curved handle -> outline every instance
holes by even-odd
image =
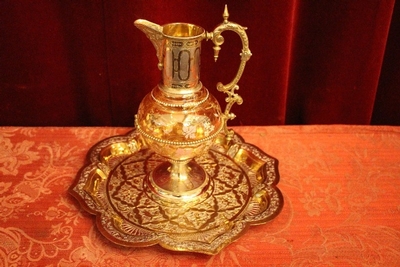
[[[242,97],[234,92],[240,88],[237,84],[241,77],[243,73],[246,63],[250,58],[252,54],[249,48],[249,44],[248,39],[246,32],[245,33],[246,28],[236,23],[228,21],[229,14],[226,4],[223,15],[224,22],[219,25],[215,28],[213,32],[207,34],[207,39],[211,39],[215,46],[213,47],[214,51],[214,58],[216,62],[221,49],[220,45],[224,44],[224,39],[221,32],[228,30],[233,31],[238,34],[241,39],[242,43],[242,52],[240,53],[241,59],[240,65],[235,77],[231,82],[225,85],[220,82],[217,83],[217,90],[224,93],[228,95],[226,99],[227,105],[224,112],[225,123],[224,128],[226,134],[228,139],[232,138],[233,132],[227,129],[227,121],[235,118],[234,114],[229,112],[234,103],[241,105],[243,101]]]

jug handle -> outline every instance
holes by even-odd
[[[214,51],[214,60],[217,61],[219,53],[221,49],[220,45],[224,44],[224,39],[221,33],[227,30],[233,31],[238,34],[241,39],[242,43],[241,61],[236,75],[232,81],[225,85],[220,82],[217,83],[217,90],[227,94],[226,100],[227,104],[223,115],[225,120],[224,125],[224,130],[227,136],[227,140],[231,139],[234,133],[232,130],[228,130],[227,125],[227,121],[233,119],[237,116],[230,112],[231,107],[236,103],[240,105],[244,102],[241,96],[234,91],[239,89],[239,87],[237,84],[241,77],[243,73],[246,63],[250,58],[252,54],[249,48],[249,44],[247,35],[245,30],[248,29],[236,23],[228,21],[229,15],[227,5],[225,5],[223,16],[224,21],[214,29],[212,33],[207,33],[207,39],[211,39],[215,46],[213,47]]]

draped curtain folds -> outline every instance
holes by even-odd
[[[157,60],[154,48],[144,34],[134,27],[133,21],[141,17],[159,24],[181,21],[197,24],[210,31],[221,22],[224,4],[228,4],[230,20],[246,26],[253,56],[248,63],[239,84],[240,88],[238,92],[244,99],[244,103],[231,109],[237,116],[229,125],[335,124],[381,124],[400,125],[400,53],[398,48],[400,25],[400,4],[394,0],[336,1],[306,1],[296,0],[274,1],[249,1],[221,0],[207,1],[105,0],[81,1],[16,1],[0,1],[0,125],[50,125],[57,126],[76,125],[133,126],[134,115],[142,98],[159,82],[161,75],[157,68]],[[239,38],[230,32],[223,32],[225,39],[217,64],[212,60],[212,43],[204,41],[202,45],[201,81],[224,107],[224,96],[214,88],[217,82],[228,83],[233,77],[239,64],[241,44]]]

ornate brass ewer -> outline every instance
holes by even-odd
[[[193,160],[196,156],[206,153],[222,130],[230,139],[232,134],[227,129],[227,121],[235,116],[229,112],[235,102],[241,104],[242,98],[233,91],[239,88],[237,84],[243,72],[246,62],[251,57],[245,28],[235,23],[228,21],[228,12],[225,6],[223,23],[216,27],[213,32],[208,33],[201,27],[186,23],[173,23],[161,26],[145,20],[136,20],[135,25],[147,35],[156,49],[159,62],[158,67],[162,72],[162,82],[151,91],[143,100],[139,108],[135,123],[136,128],[140,133],[148,146],[159,155],[165,157],[168,161],[157,166],[149,176],[149,186],[161,196],[172,199],[192,199],[205,192],[210,182],[209,177],[200,165]],[[218,84],[216,89],[228,94],[228,105],[222,114],[219,104],[199,80],[200,66],[201,41],[211,39],[214,44],[214,57],[217,61],[220,45],[225,41],[221,34],[224,30],[230,30],[236,32],[242,40],[241,64],[235,78],[228,85]]]
[[[277,186],[279,179],[277,160],[269,156],[256,147],[247,143],[235,132],[227,128],[227,121],[235,117],[230,111],[234,103],[242,104],[242,98],[235,92],[247,61],[251,55],[245,28],[228,20],[228,12],[225,6],[223,22],[210,33],[198,26],[186,23],[173,23],[162,26],[143,20],[135,20],[135,25],[145,33],[155,46],[159,62],[158,66],[162,73],[162,81],[142,101],[135,119],[135,128],[125,135],[110,137],[93,146],[88,155],[89,161],[81,171],[70,190],[85,210],[97,216],[96,222],[100,232],[112,242],[125,246],[140,247],[158,244],[172,250],[215,254],[239,237],[249,226],[267,222],[279,214],[283,204],[283,198]],[[217,83],[217,90],[227,94],[225,111],[223,113],[217,101],[202,84],[199,79],[201,41],[211,39],[214,44],[214,56],[216,61],[224,39],[220,34],[227,29],[236,32],[242,40],[241,62],[235,78],[228,84]]]

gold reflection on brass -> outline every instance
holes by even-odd
[[[283,206],[283,198],[276,185],[279,180],[277,160],[264,153],[255,146],[245,143],[241,137],[234,133],[230,138],[229,144],[220,140],[226,140],[226,135],[221,132],[217,138],[220,142],[213,143],[208,151],[193,160],[205,173],[207,181],[199,186],[194,199],[191,195],[192,186],[183,184],[183,191],[188,190],[188,195],[175,196],[170,194],[170,190],[180,192],[181,189],[170,189],[165,191],[151,180],[151,175],[161,170],[166,162],[164,158],[145,146],[131,151],[116,149],[124,153],[109,153],[116,148],[130,147],[130,143],[141,143],[141,134],[136,129],[126,135],[109,138],[93,147],[89,164],[82,170],[70,192],[79,200],[87,211],[101,217],[98,225],[102,233],[113,242],[125,246],[139,247],[158,244],[170,250],[190,251],[208,254],[215,254],[243,234],[248,225],[255,225],[267,222],[277,216]],[[164,181],[171,182],[168,176]],[[194,168],[189,163],[188,168]]]
[[[211,32],[207,32],[201,27],[186,23],[173,23],[162,26],[145,20],[135,20],[135,25],[146,34],[156,49],[158,67],[162,73],[162,81],[142,100],[135,118],[135,129],[126,135],[108,138],[92,147],[89,157],[90,162],[82,170],[70,190],[88,212],[96,214],[99,230],[112,242],[125,246],[140,247],[158,244],[165,248],[173,250],[215,254],[242,235],[248,226],[267,222],[277,216],[283,205],[282,195],[276,185],[279,180],[276,160],[252,145],[245,143],[243,139],[227,127],[227,121],[236,117],[230,111],[233,104],[241,104],[243,100],[236,92],[239,88],[237,84],[251,55],[245,28],[233,22],[228,21],[229,15],[225,6],[222,23]],[[214,59],[217,60],[224,40],[221,34],[228,29],[238,34],[242,42],[241,60],[237,74],[229,84],[217,83],[217,90],[226,94],[226,106],[223,112],[216,98],[200,83],[200,56],[202,40],[211,40],[214,45]]]
[[[229,14],[226,6],[223,15],[224,21],[211,32],[206,32],[202,27],[186,23],[173,23],[162,26],[142,19],[135,21],[135,25],[146,34],[156,49],[156,53],[159,60],[158,66],[162,73],[162,81],[144,98],[139,107],[135,122],[135,126],[148,147],[159,155],[165,158],[166,162],[157,167],[150,176],[149,186],[162,197],[174,199],[181,197],[186,200],[198,197],[209,185],[210,180],[202,168],[193,159],[198,156],[206,153],[215,142],[218,135],[223,131],[229,140],[233,133],[227,129],[227,121],[236,117],[229,111],[234,103],[242,104],[242,98],[234,91],[238,89],[237,84],[251,55],[245,28],[233,22],[228,21]],[[200,63],[201,41],[210,39],[214,44],[214,58],[217,59],[224,40],[221,33],[227,30],[233,31],[238,34],[242,42],[241,60],[237,74],[231,82],[225,85],[218,83],[216,89],[227,94],[227,104],[224,112],[222,112],[218,102],[200,82]]]

